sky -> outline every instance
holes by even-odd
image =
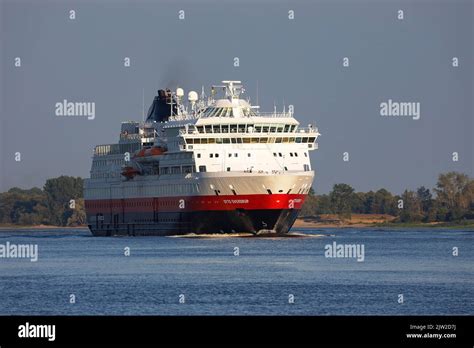
[[[295,117],[304,125],[315,123],[321,134],[318,150],[311,152],[312,167],[317,172],[313,186],[317,193],[328,193],[335,183],[348,183],[360,192],[385,188],[396,194],[422,186],[433,188],[440,173],[455,170],[474,176],[472,135],[474,131],[473,96],[473,2],[457,0],[445,1],[212,1],[0,1],[0,192],[13,187],[42,187],[46,179],[63,175],[88,177],[94,145],[118,142],[121,121],[142,119],[143,93],[146,111],[158,89],[168,87],[199,91],[223,80],[241,80],[252,102],[256,102],[257,86],[261,111],[273,111],[273,106],[294,105]],[[95,102],[95,118],[55,116],[55,104],[64,100],[75,102]],[[389,101],[419,103],[421,117],[388,117],[380,115],[380,104]],[[130,67],[124,67],[124,57],[130,57]],[[349,66],[343,67],[343,57],[349,58]],[[458,57],[458,67],[453,67],[453,57]],[[234,66],[234,57],[239,57],[239,67]],[[69,19],[71,9],[75,11],[75,19]],[[21,58],[21,66],[15,66],[16,58]],[[453,152],[457,152],[458,160],[453,162]],[[179,19],[180,10],[184,10],[184,19]],[[399,10],[403,10],[403,19],[398,19]],[[18,151],[22,155],[19,162],[15,156]],[[289,19],[289,11],[293,11],[294,19]],[[346,151],[350,160],[343,161]]]

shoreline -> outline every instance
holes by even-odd
[[[474,231],[474,221],[462,223],[456,222],[451,223],[447,222],[431,222],[427,223],[423,222],[413,223],[409,223],[393,222],[393,219],[388,219],[384,217],[378,217],[374,218],[373,213],[368,216],[357,216],[348,220],[344,221],[332,218],[298,218],[295,222],[292,228],[310,228],[314,229],[323,228],[385,228],[389,229],[404,228],[408,228],[461,229],[466,229]],[[65,229],[69,230],[80,229],[88,229],[87,225],[75,226],[74,227],[68,226],[40,225],[26,225],[0,224],[0,232],[6,230],[18,230]]]
[[[24,230],[31,229],[35,230],[46,229],[88,229],[87,225],[75,226],[74,227],[70,226],[66,226],[46,225],[25,225],[5,224],[0,224],[0,231],[4,230],[13,229],[17,230],[26,229]]]

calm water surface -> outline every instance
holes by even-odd
[[[38,244],[39,258],[36,263],[26,259],[0,259],[0,315],[7,315],[216,315],[371,315],[474,314],[474,231],[461,230],[395,229],[297,229],[293,231],[318,236],[299,238],[185,238],[166,237],[106,238],[93,237],[85,229],[69,230],[0,230],[0,243]],[[325,245],[334,243],[364,244],[365,260],[361,263],[352,258],[325,258]],[[453,247],[459,248],[459,257],[452,256]],[[76,304],[69,303],[70,294],[76,295]],[[399,294],[403,294],[404,304],[397,303]],[[125,247],[130,247],[130,256],[124,256]],[[294,296],[294,304],[288,303],[290,293]],[[239,248],[240,256],[234,256],[235,247]],[[185,303],[179,303],[180,294],[184,295]]]

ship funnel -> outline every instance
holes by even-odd
[[[168,120],[170,116],[177,114],[177,103],[174,97],[169,89],[165,90],[158,90],[158,95],[154,97],[153,103],[150,107],[148,112],[146,121],[150,121],[163,122]]]

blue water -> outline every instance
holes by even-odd
[[[39,258],[36,263],[26,259],[0,259],[0,315],[229,315],[423,315],[474,314],[474,231],[409,229],[396,230],[356,229],[298,229],[294,231],[323,236],[299,238],[187,238],[164,237],[106,238],[92,237],[87,230],[0,230],[0,243],[38,244]],[[328,258],[324,257],[325,245],[333,243],[364,244],[365,261],[359,262],[352,258]],[[459,247],[459,257],[452,256],[453,247]],[[76,304],[69,303],[70,294],[76,295]],[[124,256],[124,247],[130,247],[131,256]],[[294,294],[294,304],[288,303],[289,294]],[[398,304],[399,294],[403,294],[404,302]],[[239,248],[240,256],[234,256],[235,247]],[[182,293],[186,303],[178,303]]]

